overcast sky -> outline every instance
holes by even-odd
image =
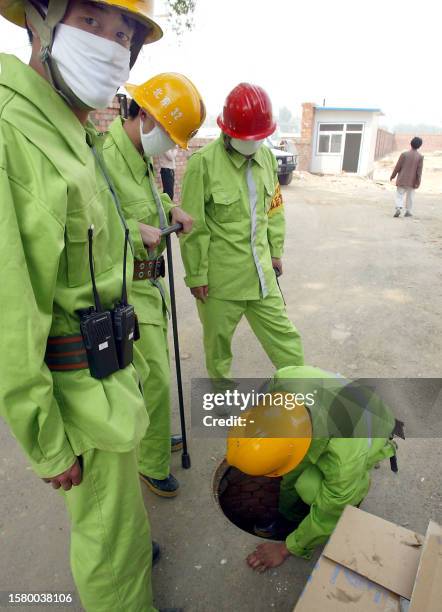
[[[344,0],[315,0],[309,3],[296,0],[197,0],[194,31],[184,35],[180,44],[165,19],[160,18],[166,34],[163,40],[145,48],[131,74],[132,82],[140,82],[160,71],[179,71],[189,76],[199,88],[212,115],[219,112],[226,94],[240,81],[250,81],[263,85],[270,93],[277,115],[279,107],[287,106],[295,116],[301,114],[301,101],[312,101],[322,105],[324,97],[328,106],[380,107],[386,115],[382,122],[388,125],[403,123],[424,123],[442,126],[441,45],[442,12],[441,3],[435,0],[372,0],[368,2]],[[16,53],[22,60],[27,60],[28,54],[25,34],[0,17],[0,50]],[[161,1],[157,2],[157,14],[164,13]]]

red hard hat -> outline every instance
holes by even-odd
[[[259,86],[247,83],[241,83],[231,91],[226,100],[224,105],[223,114],[218,117],[217,122],[222,131],[231,137],[243,140],[259,140],[264,139],[272,134],[276,128],[276,124],[273,119],[272,110],[272,105],[269,97],[265,90]]]

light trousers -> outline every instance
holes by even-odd
[[[404,204],[406,204],[406,210],[411,213],[413,205],[414,197],[414,189],[412,188],[397,187],[396,198],[396,208],[400,209],[404,209]]]

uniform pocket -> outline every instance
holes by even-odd
[[[66,222],[66,242],[68,286],[72,287],[90,283],[88,229],[92,226],[94,227],[93,242],[93,255],[95,276],[97,277],[112,268],[112,258],[110,252],[108,221],[104,204],[98,194],[96,198],[85,207],[69,213]]]
[[[158,213],[154,199],[149,199],[146,195],[146,198],[141,200],[128,202],[122,202],[122,207],[125,218],[132,218],[149,225],[157,226],[158,220]]]
[[[214,202],[215,218],[217,222],[224,223],[241,221],[242,217],[241,212],[241,198],[239,190],[231,191],[225,191],[213,192],[212,196]]]

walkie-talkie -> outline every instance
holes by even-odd
[[[127,298],[126,273],[127,253],[127,249],[129,237],[129,229],[126,228],[125,233],[124,253],[123,262],[123,284],[121,300],[115,304],[112,314],[115,341],[119,365],[121,369],[127,367],[133,360],[133,344],[134,340],[139,338],[139,334],[136,333],[137,322],[134,307],[128,303]]]
[[[112,374],[118,370],[119,366],[114,337],[111,312],[103,310],[96,285],[93,260],[93,236],[94,226],[92,225],[88,231],[89,253],[89,262],[95,306],[90,307],[79,311],[80,319],[80,327],[87,354],[88,362],[91,376],[97,379],[102,379]]]

